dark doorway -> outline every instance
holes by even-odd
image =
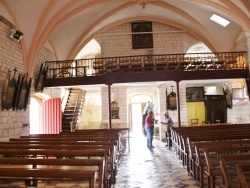
[[[222,123],[226,123],[227,121],[227,110],[224,95],[207,95],[206,98],[206,120],[209,121],[211,122],[209,123],[218,123],[218,122]]]

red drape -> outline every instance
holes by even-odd
[[[49,99],[43,102],[41,106],[41,114],[40,118],[41,122],[40,124],[39,131],[40,134],[59,134],[61,131],[62,118],[61,105],[61,98],[51,98],[53,99]]]

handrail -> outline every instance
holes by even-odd
[[[46,65],[49,67],[46,79],[57,78],[74,77],[93,76],[97,76],[101,75],[110,74],[117,72],[123,73],[124,72],[133,72],[156,71],[173,71],[175,70],[180,71],[219,70],[248,69],[248,56],[246,51],[237,51],[235,52],[193,53],[168,54],[148,55],[127,56],[119,57],[112,57],[94,58],[84,59],[70,60],[54,61],[46,62]]]
[[[78,105],[80,96],[81,96],[82,92],[82,90],[79,90],[79,91],[76,103],[75,104],[74,110],[71,122],[70,123],[71,128],[71,132],[74,132],[75,131],[77,126],[76,127],[77,123],[74,125],[74,122],[75,118],[79,118],[77,117],[75,117],[76,111],[76,109]],[[80,112],[78,110],[78,116]]]

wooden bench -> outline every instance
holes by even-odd
[[[249,177],[250,169],[250,164],[248,163],[249,164],[240,165],[242,164],[237,164],[236,167],[237,177],[238,175],[239,186],[237,187],[245,188],[249,188],[250,186],[249,178],[247,180],[246,175],[247,173],[248,177]]]
[[[201,170],[201,173],[204,165],[205,159],[203,156],[203,149],[209,147],[213,147],[218,146],[216,147],[229,146],[249,146],[250,144],[250,140],[233,140],[213,141],[209,141],[203,142],[205,141],[192,143],[191,142],[189,138],[187,138],[189,145],[190,148],[189,155],[190,171],[194,171],[193,172],[194,179],[198,179],[197,175],[200,175],[199,174]],[[200,176],[202,176],[201,174]],[[197,174],[196,173],[197,171]]]
[[[197,160],[199,159],[199,152],[205,147],[201,145],[200,146],[195,144],[197,143],[192,144],[192,141],[189,141],[188,144],[189,149],[188,153],[189,161],[191,161],[190,164],[192,164],[191,168],[196,172],[194,174],[198,182],[203,180],[197,177],[202,177],[201,173],[203,172],[201,165],[202,165],[201,161]],[[197,137],[192,137],[187,139],[193,140],[192,139],[197,141],[198,140],[201,142],[216,142],[229,140],[233,139],[238,140],[240,140],[244,138],[248,138],[250,136],[248,135],[240,135],[228,134],[224,133],[226,134],[214,135],[206,135],[206,138],[201,138],[197,139]],[[214,147],[212,146],[208,146],[208,144],[206,147]],[[193,168],[195,164],[195,166],[197,167]],[[192,152],[195,151],[195,154]],[[195,161],[194,164],[193,163],[193,161]],[[223,145],[222,143],[221,147]],[[219,144],[218,145],[219,147]],[[201,183],[202,185],[202,182]]]
[[[119,142],[120,141],[119,145],[121,146],[121,144],[127,143],[128,145],[128,153],[130,150],[130,128],[115,128],[113,129],[87,129],[77,130],[73,133],[96,133],[95,132],[104,134],[106,135],[107,133],[114,132],[119,134],[120,136]],[[63,133],[60,134],[72,134],[72,133],[68,133],[63,132]]]
[[[180,160],[186,161],[187,160],[182,158],[185,156],[187,158],[188,153],[182,153],[185,152],[183,151],[188,152],[188,148],[187,137],[192,137],[192,142],[193,140],[198,141],[203,141],[204,139],[208,139],[207,142],[210,139],[216,140],[220,134],[221,133],[226,136],[225,134],[228,134],[228,137],[224,139],[230,139],[230,137],[234,137],[236,139],[245,138],[249,138],[249,129],[250,125],[248,124],[242,124],[240,125],[233,125],[225,126],[221,125],[215,126],[189,127],[171,127],[171,132],[172,148],[175,153]],[[202,136],[206,133],[206,137]],[[237,134],[238,132],[239,136],[237,138]]]
[[[37,187],[37,182],[40,178],[48,180],[55,178],[57,180],[66,178],[68,180],[75,180],[74,173],[70,174],[69,172],[68,175],[64,177],[54,177],[49,174],[45,177],[39,176],[33,176],[29,174],[29,176],[17,176],[15,172],[12,174],[10,169],[12,168],[20,170],[20,173],[25,173],[31,169],[42,170],[56,170],[60,171],[66,169],[74,172],[79,171],[84,174],[86,172],[92,172],[98,171],[98,185],[97,183],[98,188],[102,188],[103,186],[104,160],[84,159],[46,159],[24,158],[18,158],[15,157],[11,158],[0,158],[0,169],[7,169],[8,175],[0,175],[0,178],[12,179],[19,178],[26,178],[26,186],[33,186]],[[86,173],[86,177],[90,185],[94,184],[94,176],[91,175],[91,173]],[[93,167],[98,167],[96,168],[86,168],[90,166]],[[81,181],[86,179],[82,178]]]
[[[183,164],[183,165],[187,167],[188,172],[192,172],[191,173],[195,178],[195,170],[194,165],[195,167],[195,161],[194,159],[196,154],[195,153],[195,143],[200,142],[206,142],[223,141],[235,139],[235,140],[250,139],[249,137],[249,133],[234,133],[236,134],[229,132],[230,133],[224,132],[223,134],[217,133],[219,134],[214,133],[210,133],[208,132],[205,138],[203,135],[199,136],[192,136],[192,135],[188,137],[182,136],[180,138],[181,142],[178,146],[177,152],[178,150],[178,157],[179,155]]]
[[[104,177],[104,187],[110,187],[112,182],[110,182],[110,179],[107,167],[108,150],[98,150],[94,149],[82,150],[68,150],[56,149],[58,150],[52,149],[35,149],[37,150],[31,149],[0,149],[0,153],[3,157],[7,157],[32,158],[54,158],[52,159],[58,158],[63,159],[61,158],[79,159],[77,158],[88,157],[86,158],[93,157],[101,157],[102,160],[104,160],[104,172],[102,172]],[[99,177],[103,177],[100,175],[99,173]]]
[[[30,140],[20,141],[16,140],[14,141],[4,142],[0,142],[0,145],[10,145],[14,143],[19,144],[28,144],[26,143],[35,144],[39,144],[56,145],[62,145],[60,144],[69,145],[88,145],[93,146],[98,145],[96,146],[103,145],[109,145],[114,146],[114,153],[116,154],[116,158],[118,165],[120,162],[120,157],[121,157],[119,149],[118,142],[116,141],[103,141],[87,142],[89,141],[83,142],[85,141],[80,142],[62,141],[34,141]]]
[[[115,153],[117,156],[118,163],[120,159],[121,143],[121,130],[108,131],[104,131],[100,130],[101,131],[96,131],[90,130],[92,131],[87,131],[69,132],[58,134],[34,134],[27,136],[23,136],[20,138],[43,138],[58,137],[62,138],[69,137],[81,137],[80,140],[83,136],[85,138],[90,138],[90,140],[82,141],[78,141],[82,143],[85,142],[90,142],[94,145],[96,145],[95,141],[100,143],[97,145],[101,145],[100,142],[104,143],[104,145],[111,145],[111,142],[115,147]],[[101,137],[105,137],[107,141],[98,141],[91,139],[92,137],[96,138]],[[115,140],[114,138],[113,141],[109,141],[109,138],[112,138],[110,137],[115,138],[113,137],[118,138]],[[16,141],[13,139],[9,141]],[[116,142],[116,144],[113,143]],[[65,142],[67,141],[62,141]],[[107,128],[106,130],[108,130]],[[129,133],[128,134],[129,136]]]
[[[171,127],[171,131],[172,149],[176,154],[182,164],[186,167],[188,172],[196,179],[195,164],[195,152],[194,143],[199,142],[203,142],[225,140],[230,140],[234,139],[239,140],[246,139],[250,139],[250,135],[249,130],[250,124],[238,124],[236,125],[227,125],[207,126],[203,126],[199,127],[195,126],[191,127]],[[188,141],[188,139],[189,138],[192,140]]]
[[[15,179],[28,180],[32,179],[43,180],[61,180],[59,179],[74,181],[78,180],[79,181],[85,180],[89,182],[89,188],[95,188],[96,176],[96,172],[94,171],[85,171],[79,170],[73,169],[75,170],[70,170],[60,169],[62,170],[56,169],[57,170],[51,169],[28,169],[8,168],[0,168],[0,179],[10,179],[17,180]]]
[[[14,144],[6,144],[2,143],[4,144],[0,144],[0,149],[9,149],[7,150],[16,149],[34,149],[32,150],[39,149],[59,150],[87,150],[91,149],[102,150],[107,150],[108,152],[108,159],[107,163],[108,167],[108,171],[111,175],[112,181],[115,182],[115,175],[116,177],[118,167],[116,166],[118,165],[116,161],[115,162],[116,156],[116,155],[114,152],[114,146],[110,145],[81,145],[67,144],[69,145],[64,144],[58,145],[52,144],[52,145],[36,143],[36,144],[25,143],[21,144],[20,143],[18,144],[12,143]]]
[[[118,137],[115,135],[108,135],[106,136],[81,136],[63,137],[49,137],[31,138],[30,137],[24,138],[10,138],[9,141],[23,141],[27,140],[34,141],[66,141],[77,142],[86,141],[90,142],[99,141],[118,141],[119,137]]]
[[[219,156],[219,161],[223,176],[224,180],[224,182],[223,186],[231,188],[236,187],[238,186],[238,182],[241,177],[244,177],[241,170],[244,168],[240,167],[239,172],[237,174],[236,165],[240,166],[241,165],[245,166],[246,165],[250,165],[250,154],[229,154],[227,155],[223,155]],[[230,169],[234,171],[236,173],[229,173],[229,171]],[[250,169],[249,170],[250,172]],[[250,184],[249,185],[250,187]]]
[[[204,169],[204,173],[207,175],[207,181],[208,187],[214,188],[215,186],[215,178],[218,177],[223,177],[222,171],[220,167],[219,160],[218,161],[219,156],[224,154],[227,153],[241,153],[239,154],[250,152],[250,146],[223,146],[221,147],[208,147],[204,149],[204,153],[206,165],[206,169]]]

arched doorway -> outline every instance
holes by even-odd
[[[37,134],[41,133],[39,131],[41,121],[40,117],[41,111],[41,106],[44,100],[46,100],[50,98],[48,95],[41,93],[36,93],[32,95],[30,101],[30,134]]]

